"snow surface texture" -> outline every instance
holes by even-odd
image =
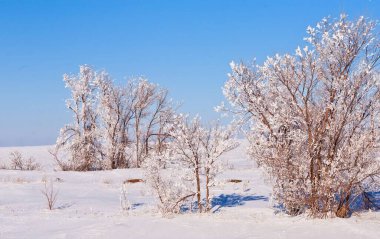
[[[91,172],[63,172],[54,170],[54,162],[48,151],[51,146],[8,148],[0,148],[0,164],[9,163],[9,154],[16,149],[22,153],[25,158],[32,156],[42,165],[41,171],[0,170],[0,238],[147,238],[198,238],[345,238],[380,238],[380,212],[368,212],[354,215],[348,219],[311,219],[304,216],[290,217],[282,213],[277,213],[270,199],[271,188],[263,173],[245,154],[246,142],[236,149],[225,155],[224,159],[229,165],[226,171],[217,177],[221,184],[213,189],[213,213],[198,214],[186,213],[165,218],[156,212],[154,199],[146,185],[142,182],[127,185],[127,198],[131,206],[131,210],[123,211],[120,206],[121,184],[128,179],[143,178],[143,172],[139,169],[133,169]],[[59,191],[55,209],[51,211],[47,209],[46,201],[41,192],[44,187],[44,181],[54,181],[54,187]],[[230,183],[230,179],[240,179],[241,183]]]

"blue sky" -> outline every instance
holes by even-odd
[[[64,101],[69,95],[63,84],[62,77],[63,73],[76,73],[80,64],[89,64],[98,69],[106,69],[119,84],[127,78],[135,76],[145,76],[151,81],[169,89],[173,100],[184,102],[182,111],[192,114],[198,113],[206,120],[214,119],[218,116],[213,111],[213,107],[223,100],[221,89],[229,71],[229,61],[250,61],[255,57],[260,64],[266,57],[278,53],[292,52],[298,45],[302,45],[306,27],[314,24],[325,16],[337,17],[342,12],[346,12],[351,19],[363,15],[380,21],[380,0],[351,0],[345,1],[323,0],[309,1],[305,0],[283,1],[204,0],[194,1],[147,1],[127,0],[123,1],[67,0],[26,1],[8,0],[0,0],[0,146],[53,144],[61,127],[71,121],[71,114],[66,110]]]

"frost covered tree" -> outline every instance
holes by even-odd
[[[274,184],[274,196],[289,214],[295,215],[307,210],[312,216],[321,217],[333,214],[339,217],[347,217],[350,212],[350,205],[357,196],[375,186],[375,182],[380,172],[378,157],[379,144],[380,82],[379,70],[380,44],[377,36],[375,23],[362,17],[355,21],[350,21],[343,15],[335,21],[324,19],[314,28],[307,27],[306,45],[303,49],[297,48],[294,54],[277,55],[270,57],[261,65],[248,66],[243,63],[231,63],[232,72],[224,88],[224,94],[232,106],[231,111],[242,120],[249,120],[248,138],[250,142],[249,153],[272,176]]]
[[[208,211],[211,209],[211,197],[210,188],[215,185],[215,178],[219,172],[223,170],[224,165],[221,161],[221,156],[237,147],[238,143],[235,139],[235,134],[236,130],[234,126],[222,126],[219,122],[215,122],[209,127],[204,129],[204,133],[201,139],[202,151],[203,171],[205,178],[205,189],[206,193],[205,198],[206,201],[205,210]]]
[[[165,208],[165,211],[178,212],[180,206],[182,206],[187,202],[191,204],[188,207],[192,208],[192,197],[196,196],[197,210],[201,212],[209,211],[211,207],[211,199],[210,188],[215,184],[215,177],[221,170],[223,165],[220,156],[236,147],[237,143],[234,139],[234,133],[235,131],[233,127],[224,127],[216,123],[209,128],[202,126],[199,116],[190,120],[188,116],[182,115],[176,115],[172,124],[168,125],[168,132],[171,138],[163,154],[156,154],[148,159],[145,165],[148,173],[147,180],[157,194],[160,201],[161,208]],[[206,204],[204,209],[202,192],[206,192],[205,200]],[[165,164],[165,169],[162,168]],[[173,210],[167,210],[168,208]]]
[[[156,90],[155,99],[151,107],[151,112],[147,119],[146,127],[144,131],[144,153],[145,157],[149,155],[150,151],[153,151],[153,153],[159,154],[166,150],[166,142],[170,140],[170,135],[168,131],[168,126],[172,124],[178,106],[174,105],[168,97],[168,92],[166,89],[160,88],[156,85]]]
[[[165,140],[169,137],[164,127],[171,122],[173,117],[174,111],[173,105],[168,98],[168,91],[142,78],[128,80],[126,87],[116,85],[105,75],[99,83],[100,89],[99,102],[99,110],[101,117],[101,122],[102,128],[105,132],[104,149],[107,160],[112,168],[130,167],[131,166],[139,167],[144,160],[151,151],[163,151]]]
[[[175,108],[168,97],[168,91],[155,84],[149,82],[145,79],[141,78],[136,80],[132,80],[130,83],[132,87],[131,92],[133,100],[132,109],[134,117],[132,122],[134,146],[134,153],[133,157],[135,162],[135,167],[140,167],[142,163],[149,154],[151,149],[161,151],[163,150],[165,140],[170,136],[165,132],[166,126],[172,122]]]
[[[99,94],[99,105],[98,110],[101,120],[100,125],[103,133],[102,150],[105,156],[107,168],[125,168],[130,166],[131,150],[132,139],[130,135],[131,128],[134,115],[132,107],[136,98],[130,93],[134,90],[132,84],[128,83],[126,87],[116,86],[110,79],[106,73],[102,73],[104,75],[99,82],[100,93]]]
[[[105,71],[96,72],[87,66],[81,66],[79,76],[64,75],[64,79],[67,88],[71,90],[72,98],[67,101],[67,106],[74,115],[74,122],[62,129],[58,138],[55,150],[51,152],[62,169],[74,170],[109,169],[132,167],[139,167],[146,157],[151,153],[163,152],[166,143],[169,139],[169,135],[165,130],[172,121],[175,110],[174,106],[169,98],[167,90],[142,78],[129,80],[125,86],[116,85]],[[59,158],[59,154],[69,154],[69,163]]]
[[[71,91],[71,98],[66,101],[66,106],[73,114],[74,121],[70,124],[65,126],[61,129],[57,140],[54,154],[61,168],[80,171],[92,170],[101,168],[101,157],[100,146],[97,123],[98,117],[96,110],[97,98],[96,100],[97,82],[99,81],[99,77],[103,77],[103,74],[97,74],[90,66],[84,65],[80,67],[80,71],[78,75],[64,75],[65,86]],[[62,150],[69,155],[69,162],[65,163],[58,159],[58,151]]]
[[[175,121],[170,132],[173,138],[173,140],[170,145],[170,149],[171,149],[175,159],[182,163],[186,168],[191,168],[193,175],[193,180],[195,183],[196,187],[195,191],[197,199],[197,203],[199,212],[202,212],[201,181],[202,159],[202,140],[204,133],[199,117],[189,120],[187,116],[179,115]]]
[[[151,154],[143,164],[144,168],[146,182],[152,189],[154,194],[158,200],[158,209],[164,216],[171,213],[179,213],[183,207],[191,208],[193,199],[196,194],[193,187],[194,183],[192,175],[193,175],[191,168],[185,167],[171,155],[169,151],[157,154]],[[168,165],[163,169],[163,164]]]
[[[153,103],[155,98],[155,85],[150,83],[143,79],[139,79],[141,80],[135,81],[134,94],[136,100],[132,108],[134,115],[133,130],[134,128],[134,158],[136,167],[140,167],[141,162],[143,161],[144,147],[144,143],[145,141],[143,137],[144,133],[143,134],[144,120],[150,114],[149,109]]]

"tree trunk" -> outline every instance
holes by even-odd
[[[340,218],[346,218],[348,217],[349,209],[345,203],[344,205],[340,206],[337,210],[336,212],[336,216]]]
[[[209,190],[209,183],[210,179],[209,176],[209,169],[207,169],[206,172],[206,211],[210,211],[211,207]]]
[[[139,119],[136,119],[135,126],[135,135],[136,145],[135,143],[136,147],[136,167],[138,168],[140,167],[139,162],[139,149],[140,145],[139,144],[140,138],[139,123]]]
[[[200,187],[200,183],[199,168],[198,164],[197,163],[195,170],[195,172],[197,187],[197,195],[198,207],[200,214],[202,211],[201,194],[200,189],[201,191]]]
[[[349,193],[347,193],[345,198],[343,200],[341,197],[340,202],[338,208],[336,212],[336,216],[342,218],[347,218],[349,215],[350,208],[349,203],[350,198],[351,194]]]

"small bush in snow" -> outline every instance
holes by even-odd
[[[19,151],[14,151],[10,153],[11,169],[18,170],[38,170],[42,167],[39,166],[41,165],[36,162],[35,161],[33,157],[29,157],[28,159],[24,159],[22,155]]]
[[[148,160],[146,165],[147,173],[146,180],[155,191],[160,201],[160,210],[165,213],[172,212],[177,213],[184,207],[191,209],[194,196],[196,198],[197,210],[200,212],[205,212],[211,210],[211,196],[210,189],[215,183],[215,176],[221,171],[224,166],[220,160],[220,156],[238,146],[233,137],[234,128],[230,127],[223,127],[218,124],[215,124],[208,128],[201,125],[199,117],[189,120],[188,116],[178,115],[170,126],[169,133],[171,137],[171,141],[167,144],[167,150],[165,154],[158,155],[154,155]],[[205,191],[205,197],[202,196],[202,191]],[[206,205],[202,205],[205,198]]]
[[[58,196],[58,191],[54,188],[54,184],[52,180],[46,180],[44,183],[44,187],[41,191],[41,192],[46,200],[47,207],[49,210],[53,210]]]

